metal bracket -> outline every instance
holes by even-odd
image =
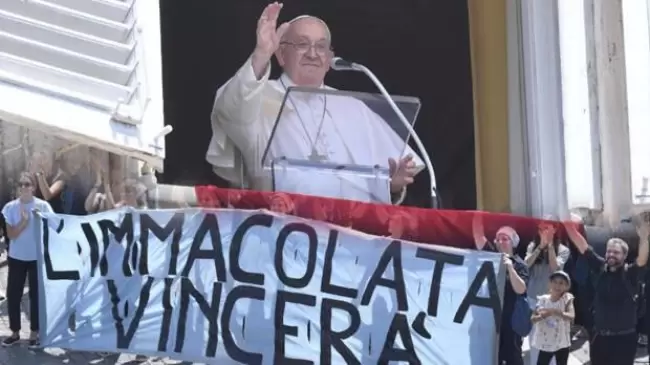
[[[173,131],[173,127],[170,125],[165,125],[162,130],[153,137],[153,143],[150,143],[148,146],[158,151],[162,150],[163,148],[158,145],[158,141],[160,138],[164,138],[165,136],[169,134]]]
[[[132,110],[128,104],[122,99],[119,99],[115,107],[111,113],[111,119],[123,123],[133,125],[137,125],[141,123],[143,118],[144,112],[140,111],[139,115],[135,117],[132,114]]]

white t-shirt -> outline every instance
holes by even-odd
[[[53,211],[49,203],[41,199],[34,197],[32,201],[24,203],[17,199],[9,202],[2,208],[2,213],[5,218],[7,225],[17,226],[22,219],[21,214],[23,208],[28,214],[29,220],[25,229],[14,239],[10,240],[9,249],[9,257],[17,260],[26,261],[37,261],[38,253],[39,238],[36,224],[40,224],[40,220],[34,216],[32,212],[36,209],[44,213],[52,213]]]
[[[531,347],[547,352],[554,352],[561,349],[566,348],[571,346],[571,338],[570,333],[571,325],[571,321],[554,315],[541,320],[534,324],[535,328],[531,340]],[[549,294],[539,296],[537,299],[537,309],[557,309],[564,312],[569,302],[573,299],[573,295],[569,293],[565,293],[559,300],[553,302]]]

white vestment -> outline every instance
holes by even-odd
[[[314,140],[318,154],[337,164],[387,167],[389,158],[397,159],[411,153],[419,172],[424,166],[422,161],[405,143],[382,118],[356,98],[334,95],[305,97],[299,93],[291,93],[285,107],[280,125],[274,136],[270,153],[272,157],[285,156],[289,158],[307,160],[312,151]],[[213,166],[214,172],[237,186],[246,186],[256,190],[268,191],[273,189],[272,173],[262,167],[262,158],[281,108],[286,88],[294,86],[285,74],[278,80],[269,80],[270,66],[261,79],[256,80],[250,58],[231,79],[217,91],[211,117],[213,135],[205,158]],[[283,180],[282,191],[363,201],[368,201],[367,180],[348,176],[343,178],[324,174],[315,176],[313,170],[308,174],[304,172],[294,173]]]

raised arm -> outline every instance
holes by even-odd
[[[581,254],[585,254],[589,249],[590,247],[585,237],[582,236],[578,230],[576,224],[572,222],[565,222],[564,225],[568,236],[570,240],[576,248]]]
[[[95,176],[95,183],[88,195],[85,201],[84,206],[85,210],[89,213],[94,212],[97,210],[95,206],[96,204],[96,198],[99,191],[102,185],[102,173],[100,168],[95,160],[93,160],[94,166],[93,165]]]
[[[217,121],[226,124],[244,125],[253,123],[260,118],[258,116],[261,105],[261,92],[270,75],[270,61],[280,44],[280,40],[289,27],[288,23],[283,24],[277,29],[277,21],[282,5],[277,3],[272,3],[267,6],[258,20],[256,33],[257,41],[256,46],[251,56],[233,77],[217,91],[212,113],[213,128]]]
[[[564,247],[560,244],[554,244],[556,232],[555,226],[546,226],[541,233],[542,238],[547,244],[547,250],[546,252],[549,265],[551,270],[555,271],[563,269],[564,265],[568,259],[569,253],[568,249],[564,249]]]
[[[570,240],[574,245],[579,252],[586,258],[588,262],[590,267],[594,270],[598,270],[603,267],[605,263],[605,259],[593,251],[593,250],[589,245],[585,237],[582,236],[578,230],[576,223],[572,222],[565,222],[564,225],[565,229]]]
[[[637,231],[639,238],[638,254],[636,259],[636,263],[639,267],[643,267],[647,264],[649,253],[649,248],[650,224],[647,219],[642,219]]]
[[[48,201],[57,196],[62,192],[65,187],[66,181],[65,174],[61,173],[57,174],[52,184],[49,184],[46,178],[42,172],[38,172],[36,175],[39,190],[44,200]]]
[[[525,261],[528,267],[532,267],[541,253],[546,249],[550,253],[550,246],[553,246],[553,240],[555,232],[551,227],[540,226],[538,227],[539,243],[536,248],[534,243],[528,246],[527,255],[526,253]],[[551,263],[549,255],[549,264]]]
[[[482,216],[478,213],[475,213],[472,223],[472,231],[473,237],[475,244],[477,250],[483,250],[488,241],[484,234],[484,229],[482,220]]]
[[[105,205],[105,209],[108,210],[114,209],[116,207],[116,203],[113,194],[113,190],[110,183],[109,182],[105,177],[104,182],[104,191],[106,198]]]

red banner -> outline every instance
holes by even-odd
[[[501,226],[510,226],[517,231],[523,242],[529,242],[535,236],[540,220],[521,216],[473,211],[438,210],[364,203],[338,199],[322,198],[304,195],[217,188],[213,186],[197,186],[195,190],[199,205],[205,207],[228,207],[242,209],[268,209],[276,212],[298,216],[304,218],[325,221],[377,236],[389,236],[413,241],[469,249],[475,248],[472,232],[472,223],[479,214],[487,237],[492,238]],[[557,225],[558,234],[563,235],[563,227],[557,222],[547,222]]]

